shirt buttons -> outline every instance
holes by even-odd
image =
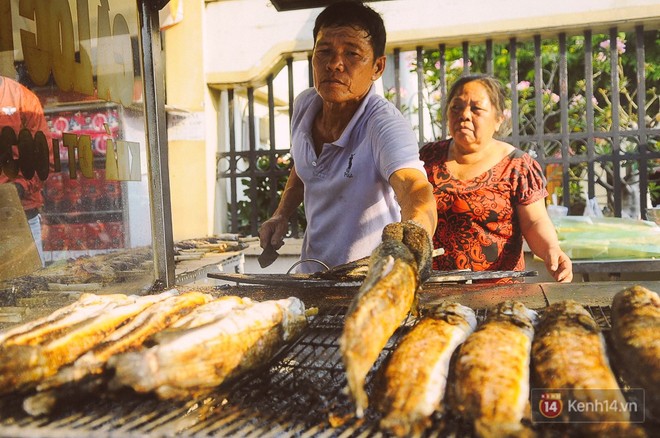
[[[316,161],[312,161],[311,165],[315,167],[316,165],[317,167],[317,162]]]

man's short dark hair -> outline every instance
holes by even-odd
[[[314,44],[321,27],[328,27],[349,26],[364,30],[370,38],[370,42],[374,52],[375,59],[384,55],[386,39],[386,32],[383,20],[379,13],[369,7],[358,1],[348,1],[339,1],[332,4],[325,9],[317,16],[313,32]]]

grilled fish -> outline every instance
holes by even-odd
[[[42,390],[58,386],[67,382],[78,380],[88,374],[97,374],[101,372],[106,361],[113,355],[141,346],[145,340],[155,333],[170,325],[171,321],[176,321],[179,317],[204,304],[212,299],[211,295],[198,292],[188,292],[184,294],[171,296],[147,308],[130,321],[112,333],[95,347],[81,356],[72,363],[63,368],[55,375],[40,384],[37,389]]]
[[[50,412],[59,398],[65,398],[70,391],[68,387],[62,390],[62,386],[75,383],[92,375],[99,376],[103,373],[107,360],[113,355],[140,347],[147,338],[166,327],[174,321],[212,299],[210,295],[197,292],[189,292],[179,295],[174,295],[150,306],[124,325],[112,333],[98,345],[78,358],[74,362],[59,369],[57,373],[38,384],[37,389],[38,393],[25,399],[23,403],[24,410],[32,415],[42,415]],[[88,378],[84,385],[80,385],[78,396],[83,392],[98,388],[104,383],[103,379],[92,380]]]
[[[19,389],[25,389],[35,385],[40,381],[55,374],[59,368],[71,362],[103,340],[107,335],[115,330],[122,324],[149,306],[170,296],[172,292],[166,292],[161,294],[138,297],[133,297],[133,302],[116,306],[102,313],[75,326],[69,331],[40,345],[10,345],[0,351],[3,368],[0,378],[0,394],[6,393]]]
[[[529,389],[529,371],[530,351],[537,314],[517,301],[504,301],[490,311],[485,322],[461,344],[455,365],[455,385],[452,399],[454,407],[460,416],[473,423],[475,435],[483,437],[499,437],[519,434],[523,433],[522,421],[528,405]]]
[[[441,403],[444,397],[451,357],[454,351],[476,327],[477,321],[473,310],[457,303],[443,303],[434,308],[415,325],[402,339],[388,362],[383,375],[385,385],[379,406],[384,415],[380,422],[380,427],[400,437],[420,435],[430,424],[430,416],[441,407]]]
[[[173,322],[168,328],[173,329],[177,329],[194,328],[212,322],[217,319],[225,316],[234,309],[240,307],[244,307],[253,303],[249,298],[241,298],[237,296],[224,296],[216,299],[196,308],[186,315]]]
[[[418,283],[414,257],[403,243],[395,240],[388,240],[382,242],[371,256],[369,270],[363,283],[348,309],[339,343],[348,383],[348,392],[355,404],[356,417],[361,418],[368,405],[368,396],[364,387],[368,373],[392,335],[405,319],[410,312],[414,302]]]
[[[657,293],[640,286],[634,286],[616,294],[613,300],[611,317],[612,327],[611,333],[614,347],[626,377],[631,383],[645,390],[645,400],[648,414],[655,419],[660,419],[660,298]]]
[[[72,327],[76,324],[99,315],[101,312],[117,305],[133,302],[135,298],[121,294],[106,295],[82,294],[78,300],[43,317],[7,330],[0,333],[0,348],[12,345],[20,345],[27,344],[32,345],[44,342],[47,337],[52,336]]]
[[[298,335],[307,323],[304,305],[299,299],[292,297],[287,299],[260,302],[245,308],[237,309],[225,317],[204,325],[182,331],[180,335],[143,351],[126,353],[114,356],[108,362],[108,366],[116,371],[110,388],[127,386],[140,393],[155,392],[160,399],[185,398],[207,392],[230,379],[266,363],[282,345]]]
[[[546,308],[539,322],[532,348],[532,367],[536,384],[539,388],[562,389],[570,391],[570,398],[578,402],[593,403],[607,401],[616,403],[622,406],[625,400],[610,366],[606,352],[604,338],[598,324],[583,306],[572,300],[566,300],[552,304]],[[574,412],[575,427],[583,435],[619,434],[624,426],[619,425],[615,422],[628,422],[630,413],[622,409],[616,410],[589,410]],[[566,415],[568,410],[564,410],[561,415]]]

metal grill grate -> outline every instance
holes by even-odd
[[[346,383],[338,342],[343,325],[345,309],[335,309],[316,316],[304,334],[294,343],[281,351],[266,369],[248,375],[204,399],[182,403],[158,401],[152,398],[125,393],[88,396],[72,400],[49,417],[30,417],[21,410],[22,399],[16,395],[0,398],[0,436],[78,437],[169,436],[177,434],[188,436],[225,436],[258,437],[281,436],[321,437],[372,436],[379,435],[377,414],[368,410],[365,419],[359,420],[350,417],[352,405],[343,391]],[[426,436],[470,435],[469,428],[447,415],[443,417],[437,415]],[[384,361],[404,332],[412,326],[412,319],[404,324],[386,346],[376,365]],[[609,307],[591,307],[590,311],[604,330],[610,327]],[[342,424],[331,427],[330,419],[346,419]],[[476,314],[481,323],[486,316],[486,311],[480,310]],[[368,385],[373,385],[374,375],[368,377]]]

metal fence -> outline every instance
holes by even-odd
[[[464,42],[458,45],[419,46],[412,52],[395,49],[388,55],[395,65],[384,93],[411,121],[418,134],[420,146],[427,142],[446,138],[448,134],[444,113],[448,88],[457,77],[470,73],[488,73],[497,76],[510,90],[510,130],[502,139],[533,154],[545,171],[550,192],[574,214],[582,214],[589,200],[599,200],[600,209],[606,216],[646,218],[646,210],[660,200],[660,49],[660,31],[640,25],[629,29],[610,28],[602,32],[587,30],[579,34],[536,35],[530,38],[512,36],[508,41]],[[256,235],[259,224],[271,214],[276,206],[290,168],[289,145],[276,145],[276,109],[273,80],[277,72],[273,72],[265,86],[267,93],[268,126],[265,145],[256,139],[255,87],[233,88],[228,90],[229,112],[229,150],[218,155],[218,178],[228,181],[228,207],[230,231]],[[235,110],[237,93],[245,94],[247,101],[247,142],[244,150],[237,146]],[[287,61],[288,115],[290,120],[295,89],[292,57]],[[305,227],[302,209],[292,222],[291,235],[297,238]],[[416,78],[417,88],[408,94],[401,82],[412,73]],[[308,61],[307,87],[312,85],[311,65]]]

